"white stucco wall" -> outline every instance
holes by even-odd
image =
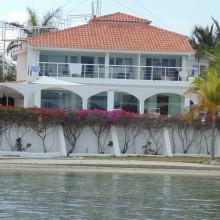
[[[16,146],[15,148],[16,143],[16,139],[20,137],[22,138],[22,146],[25,147],[29,142],[32,146],[26,150],[27,152],[38,153],[43,153],[44,151],[42,139],[38,136],[36,134],[33,130],[29,129],[19,128],[19,129],[15,126],[9,130],[5,132],[2,136],[2,141],[0,145],[0,151],[12,151],[12,150],[16,151]],[[59,133],[58,132],[58,126],[56,129],[47,136],[45,140],[47,152],[61,152],[61,150],[60,146],[61,146]]]
[[[26,80],[27,78],[28,71],[27,68],[27,52],[25,51],[23,52],[18,54],[17,57],[17,80]]]
[[[18,131],[16,127],[2,135],[2,140],[0,144],[0,155],[4,154],[5,151],[9,156],[16,143],[16,138],[22,137],[22,145],[25,146],[29,143],[31,143],[31,147],[25,152],[34,153],[43,153],[44,149],[43,148],[42,140],[31,130],[25,133],[23,133],[27,130],[22,129]],[[158,155],[162,155],[166,156],[169,149],[165,142],[165,132],[161,130],[154,137],[154,141],[147,130],[145,130],[136,137],[137,138],[131,141],[128,149],[124,155],[145,155],[143,146],[147,144],[147,140],[151,142],[150,149],[154,151],[158,151]],[[183,145],[181,139],[176,130],[175,129],[173,139],[172,134],[170,129],[166,138],[168,138],[171,145],[171,156],[177,154],[186,155],[202,156],[206,155],[208,156],[207,152],[210,152],[210,131],[206,131],[205,134],[207,138],[205,141],[203,134],[199,135],[193,142],[190,146],[185,154],[184,154],[183,149]],[[80,154],[85,155],[98,154],[97,139],[90,127],[86,127],[77,141],[73,154]],[[47,153],[59,153],[61,156],[61,153],[64,157],[70,148],[68,141],[63,139],[64,143],[62,142],[63,132],[60,136],[59,132],[63,129],[56,128],[51,134],[47,136],[45,144],[46,142]],[[121,127],[116,128],[118,140],[115,140],[113,140],[111,132],[110,131],[108,135],[106,141],[106,146],[112,140],[114,144],[118,141],[120,152],[122,151],[124,144],[124,129]],[[220,156],[220,148],[219,135],[218,135],[215,148],[216,156]],[[114,147],[107,147],[104,153],[107,154],[114,155],[115,151]],[[189,145],[193,132],[189,130],[189,134],[187,136]],[[15,148],[12,154],[15,154]],[[156,149],[156,141],[158,143]],[[104,140],[102,137],[102,144]],[[175,150],[174,147],[174,142],[175,144]],[[186,143],[184,146],[187,147]],[[7,135],[7,138],[4,136]]]

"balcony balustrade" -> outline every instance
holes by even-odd
[[[83,78],[106,79],[113,79],[136,80],[156,80],[183,81],[187,81],[189,77],[198,75],[197,70],[192,68],[174,67],[152,66],[145,66],[123,65],[111,65],[97,64],[63,63],[57,63],[39,62],[29,67],[29,75],[31,76],[35,75],[55,77],[76,77]]]

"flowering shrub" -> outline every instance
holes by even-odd
[[[196,142],[201,136],[205,137],[205,131],[211,128],[211,120],[213,119],[208,116],[204,125],[199,118],[190,123],[181,115],[171,116],[172,117],[162,116],[156,116],[149,114],[142,115],[121,110],[109,112],[108,111],[92,110],[55,109],[39,108],[22,108],[6,107],[0,106],[0,143],[1,145],[2,136],[10,133],[10,128],[15,125],[17,128],[24,127],[26,130],[31,129],[41,138],[44,152],[48,152],[52,146],[48,146],[46,143],[47,136],[53,134],[57,126],[62,126],[64,131],[64,135],[71,145],[71,149],[69,149],[68,154],[73,152],[77,141],[83,130],[86,126],[90,127],[97,139],[97,145],[99,154],[104,152],[108,146],[106,142],[109,131],[112,125],[123,128],[124,134],[124,144],[121,152],[125,154],[129,147],[135,146],[135,139],[139,134],[143,134],[146,139],[146,143],[151,142],[155,147],[155,154],[158,153],[162,146],[160,140],[164,128],[169,128],[171,131],[171,135],[173,138],[173,150],[175,153],[175,143],[174,136],[178,136],[182,143],[183,152],[186,153],[192,144]],[[217,128],[220,129],[220,120],[218,117],[217,122]],[[189,133],[193,137],[189,140]],[[176,128],[177,133],[173,133]],[[14,146],[12,142],[10,146]]]
[[[110,112],[99,110],[87,110],[86,112],[87,122],[88,122],[87,124],[91,129],[97,138],[98,153],[103,154],[104,154],[105,150],[108,146],[106,142],[112,123],[111,116]]]
[[[61,123],[62,124],[65,138],[67,139],[71,146],[71,149],[68,150],[67,154],[73,153],[76,143],[83,130],[87,123],[86,112],[82,110],[73,110],[69,109],[67,110],[63,110],[61,115],[60,113],[59,115],[60,119],[59,120]]]

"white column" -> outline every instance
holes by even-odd
[[[112,111],[114,108],[114,91],[108,91],[107,94],[107,111]]]
[[[89,100],[87,98],[83,98],[83,109],[87,110],[88,108],[87,101]]]
[[[24,96],[23,101],[23,107],[25,108],[29,107],[28,101],[29,97],[28,96]]]
[[[105,53],[105,78],[109,78],[109,53]]]
[[[144,100],[140,100],[139,112],[140,114],[144,114]]]
[[[112,139],[114,150],[115,156],[121,156],[119,144],[118,138],[117,131],[115,126],[111,126],[111,131]]]
[[[31,67],[31,66],[35,65],[39,65],[40,55],[40,51],[31,49],[30,47],[27,52],[27,73],[29,74],[28,70],[29,72]]]
[[[182,68],[187,68],[188,66],[188,56],[184,55],[183,57],[182,55]]]
[[[137,73],[137,79],[140,79],[140,71],[141,61],[140,54],[138,54],[137,57],[137,71],[136,69]]]
[[[35,92],[34,95],[34,106],[39,107],[40,109],[41,105],[41,91],[37,91],[39,92]]]
[[[167,127],[164,131],[165,146],[164,152],[164,156],[174,157],[173,156],[172,151],[171,144],[169,136],[168,130]]]
[[[35,56],[34,59],[37,64],[40,60],[40,51],[38,50],[33,51],[35,52]]]
[[[184,102],[184,108],[185,108],[189,106],[190,106],[190,98],[189,100],[186,96]]]
[[[188,68],[187,70],[188,64],[188,56],[184,55],[186,56],[182,56],[182,71],[187,72],[189,73],[187,74],[190,74]],[[187,78],[189,77],[184,76],[184,78],[183,76],[181,80],[186,81],[187,81]]]
[[[67,156],[67,153],[65,141],[64,134],[62,126],[58,126],[58,132],[59,138],[60,144],[59,142],[60,152],[62,156]]]

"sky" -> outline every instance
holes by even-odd
[[[145,0],[101,0],[101,15],[103,15],[120,12],[143,18],[152,21],[152,25],[188,36],[191,34],[194,25],[199,25],[204,27],[213,23],[212,17],[220,23],[220,0]],[[46,12],[59,7],[62,7],[62,19],[70,18],[73,15],[92,14],[92,1],[96,2],[96,0],[23,0],[7,0],[2,2],[1,1],[0,12],[0,21],[18,21],[23,22],[27,19],[26,9],[28,6],[36,10],[39,15],[45,14]],[[79,23],[85,22],[85,18],[73,17],[74,23]]]

